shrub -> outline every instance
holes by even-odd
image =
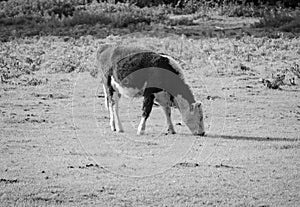
[[[36,3],[30,4],[28,0],[22,4],[17,0],[11,0],[13,1],[6,5],[0,10],[0,24],[9,25],[31,25],[38,26],[38,25],[54,27],[69,26],[81,25],[85,24],[90,25],[100,24],[109,25],[113,27],[120,28],[126,27],[129,25],[150,25],[151,22],[160,22],[166,19],[166,13],[163,7],[149,8],[140,8],[134,5],[127,3],[109,4],[111,3],[98,3],[94,2],[90,4],[84,5],[74,4],[78,6],[71,5],[68,1],[65,1],[56,3],[50,2],[52,3],[47,2],[41,6],[42,3],[39,3],[40,6],[36,6]],[[22,9],[17,9],[10,13],[1,12],[8,10],[14,5],[18,6]],[[30,9],[32,13],[26,12],[28,9],[24,9],[24,5]]]
[[[227,3],[229,4],[224,4],[220,6],[219,13],[221,15],[227,15],[230,17],[243,17],[241,16],[248,17],[261,17],[263,14],[264,7],[260,6],[257,6],[252,3],[246,5],[246,3],[241,4],[235,3]]]
[[[288,31],[286,32],[295,31],[300,31],[300,11],[298,10],[297,10],[293,12],[287,9],[279,8],[273,8],[270,10],[266,10],[263,17],[260,21],[260,22],[254,25],[257,27],[264,27],[277,28],[282,31]]]
[[[300,14],[298,14],[294,19],[279,27],[281,28],[278,28],[282,31],[289,32],[298,32],[299,34],[300,30]]]

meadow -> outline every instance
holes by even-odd
[[[0,23],[1,30],[0,55],[0,144],[0,206],[298,206],[300,202],[299,152],[300,92],[300,61],[299,14],[297,9],[281,8],[265,11],[258,9],[248,15],[238,16],[240,10],[252,11],[238,5],[231,5],[231,9],[226,5],[213,8],[203,5],[195,10],[175,10],[165,5],[148,8],[141,8],[127,4],[94,3],[76,7],[73,16],[60,18],[58,14],[47,13],[53,7],[45,5],[45,16],[40,15],[41,9],[29,14],[16,15],[7,13],[8,3],[1,2]],[[173,118],[177,135],[165,135],[165,120],[159,108],[154,108],[145,135],[137,136],[136,131],[141,113],[141,100],[122,98],[120,115],[124,125],[125,133],[117,134],[110,131],[108,113],[104,106],[104,96],[95,61],[95,51],[103,43],[137,45],[168,54],[179,60],[187,83],[191,86],[196,99],[203,102],[207,135],[203,137],[192,136],[182,121],[178,111],[173,110]],[[92,15],[90,11],[103,11]],[[267,81],[276,86],[268,85]]]

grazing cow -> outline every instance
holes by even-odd
[[[161,106],[166,117],[167,125],[167,132],[171,134],[176,134],[171,119],[171,107],[175,107],[179,109],[183,121],[194,135],[199,135],[203,136],[205,134],[204,130],[202,106],[200,102],[196,102],[192,93],[189,87],[184,81],[181,68],[177,62],[170,56],[138,47],[133,47],[105,44],[99,47],[96,58],[96,66],[102,78],[105,97],[105,103],[110,115],[110,125],[112,131],[123,132],[123,128],[119,118],[118,109],[118,101],[121,96],[130,97],[144,97],[142,111],[143,109],[142,117],[136,134],[140,135],[145,133],[146,121],[151,112],[154,102],[156,102]]]

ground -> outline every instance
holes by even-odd
[[[256,37],[244,35],[237,37],[202,37],[191,39],[185,36],[167,35],[155,37],[143,33],[123,36],[113,36],[103,39],[84,37],[79,40],[45,37],[16,40],[5,44],[10,46],[17,44],[20,51],[31,51],[31,47],[45,51],[42,61],[47,62],[51,57],[55,60],[56,55],[82,49],[86,66],[91,63],[89,59],[99,44],[106,42],[122,42],[128,44],[139,44],[174,56],[182,61],[186,81],[191,87],[197,100],[203,101],[207,137],[192,136],[182,121],[178,111],[173,110],[173,118],[177,135],[165,135],[165,120],[159,108],[154,108],[146,130],[146,135],[137,136],[136,132],[141,114],[141,99],[122,99],[120,106],[125,133],[118,134],[110,131],[108,113],[105,108],[101,81],[91,76],[88,72],[54,71],[47,71],[47,67],[30,75],[41,81],[35,84],[17,79],[14,82],[2,83],[0,90],[0,114],[1,118],[0,137],[0,206],[173,206],[300,206],[300,156],[299,152],[300,94],[299,84],[291,85],[287,82],[278,90],[269,89],[261,83],[260,78],[270,78],[272,74],[290,67],[294,62],[299,63],[299,37],[274,39],[267,37]]]

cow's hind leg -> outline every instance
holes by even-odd
[[[114,90],[110,85],[111,84],[103,84],[103,89],[105,101],[105,106],[106,108],[109,112],[110,122],[110,126],[112,131],[116,131],[115,124],[113,109],[113,96],[115,91]]]
[[[174,127],[171,120],[171,107],[167,106],[161,106],[163,110],[166,117],[167,125],[167,133],[170,134],[174,134],[176,133],[174,129]]]
[[[139,125],[138,128],[137,134],[140,135],[144,134],[146,126],[146,121],[148,118],[151,112],[154,101],[155,96],[153,94],[149,94],[144,97],[143,106],[142,111],[143,109],[143,112],[141,120]]]
[[[118,106],[119,98],[122,96],[112,87],[111,82],[111,76],[108,77],[108,78],[104,80],[103,88],[105,97],[105,106],[108,108],[110,117],[110,126],[112,131],[122,132],[124,131],[120,121],[118,112],[119,104]]]
[[[115,127],[117,132],[124,132],[119,116],[119,100],[121,96],[121,94],[119,94],[119,93],[115,91],[112,97],[112,110],[114,121]]]
[[[118,110],[119,112],[119,104],[118,104],[120,96],[121,96],[118,92],[113,89],[111,85],[107,84],[109,85],[105,86],[107,85],[103,85],[105,98],[105,104],[109,111],[110,119],[110,126],[112,131],[122,132],[124,131],[120,120],[119,117]]]
[[[113,88],[110,85],[109,87],[108,85],[107,90],[105,94],[106,98],[105,96],[105,104],[106,104],[109,111],[110,121],[110,126],[112,131],[116,131],[115,120],[113,106],[114,108],[114,101],[113,97],[115,92]]]

